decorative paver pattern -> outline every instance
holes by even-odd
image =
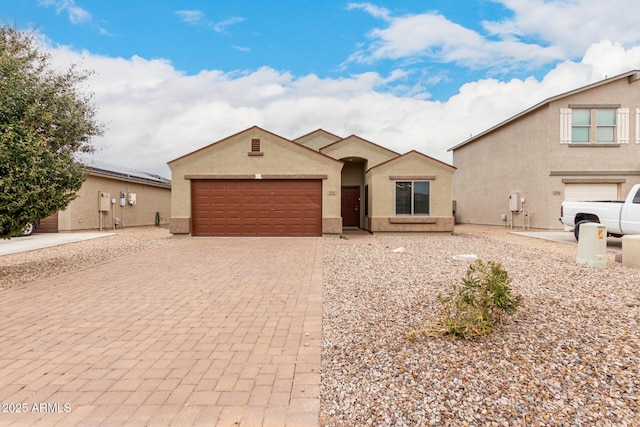
[[[322,313],[322,238],[188,238],[176,239],[165,246],[115,260],[80,271],[59,275],[0,291],[0,404],[0,425],[121,425],[318,426]]]

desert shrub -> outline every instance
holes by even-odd
[[[490,261],[485,263],[481,259],[469,266],[461,285],[454,285],[452,292],[446,296],[439,294],[437,297],[444,309],[438,321],[438,329],[443,333],[467,339],[471,339],[487,335],[496,330],[503,321],[506,315],[513,315],[521,304],[521,297],[512,295],[508,273],[502,269],[501,264]]]

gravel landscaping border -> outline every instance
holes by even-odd
[[[459,226],[453,236],[421,236],[379,235],[325,240],[324,272],[321,424],[328,426],[380,425],[398,426],[447,425],[456,426],[629,426],[640,425],[640,271],[615,263],[613,254],[607,254],[607,268],[586,267],[575,263],[576,246],[512,235],[502,228]],[[433,327],[442,308],[435,296],[448,293],[464,276],[469,262],[453,260],[454,255],[473,253],[483,260],[499,262],[509,273],[514,294],[523,296],[522,308],[497,333],[476,341],[465,341],[435,334],[408,340],[407,332]]]

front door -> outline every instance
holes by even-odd
[[[342,222],[343,227],[360,227],[360,215],[359,211],[360,199],[360,186],[354,186],[352,187],[342,187],[341,204],[341,212],[343,223]]]

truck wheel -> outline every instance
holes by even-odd
[[[593,222],[594,221],[590,221],[584,220],[586,221],[581,221],[577,223],[574,229],[574,234],[576,241],[579,241],[579,230],[581,225],[587,223]]]

